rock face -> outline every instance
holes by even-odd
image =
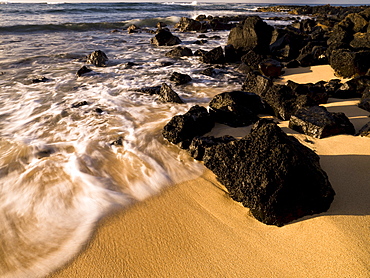
[[[222,47],[218,47],[213,49],[212,50],[201,54],[201,62],[205,63],[214,64],[221,64],[225,63],[225,58]]]
[[[106,64],[108,60],[108,58],[104,52],[100,50],[98,50],[91,53],[91,54],[87,56],[87,63],[95,65],[95,66],[100,67],[106,66]]]
[[[295,114],[291,118],[289,122],[289,127],[294,130],[311,136],[317,138],[322,138],[335,135],[342,134],[354,134],[355,130],[353,125],[345,115],[344,113],[329,113],[325,107],[317,106],[307,107],[301,109]]]
[[[173,91],[171,87],[165,83],[163,83],[159,91],[159,97],[161,101],[166,102],[180,103],[180,104],[184,103],[183,101],[178,95],[175,91]]]
[[[198,136],[194,138],[193,139],[190,145],[188,150],[190,154],[194,159],[202,161],[204,156],[205,150],[213,146],[230,142],[236,140],[234,137],[226,135],[227,136],[218,137],[216,138],[212,136],[200,137]]]
[[[177,58],[185,56],[193,56],[192,50],[190,48],[183,46],[177,46],[165,54],[165,56],[173,58]]]
[[[240,24],[234,28],[230,31],[227,44],[233,45],[235,49],[240,50],[238,51],[246,52],[250,50],[254,50],[259,53],[263,54],[269,52],[269,45],[271,41],[272,33],[274,28],[263,21],[260,17],[256,16],[252,16],[247,18]]]
[[[370,66],[370,51],[363,51],[355,52],[344,49],[334,50],[331,54],[330,59],[330,63],[331,67],[335,70],[337,74],[345,78],[350,78],[357,75],[365,75],[368,70],[369,70]]]
[[[256,123],[249,135],[240,140],[214,146],[206,150],[204,157],[204,164],[216,174],[219,180],[225,185],[233,199],[249,208],[254,217],[265,224],[281,226],[301,217],[327,211],[333,199],[335,194],[325,172],[321,169],[318,156],[313,151],[299,143],[295,138],[288,136],[273,122],[263,119]]]
[[[182,74],[177,72],[173,72],[173,73],[170,78],[170,80],[176,84],[176,85],[180,85],[185,84],[191,81],[192,79],[189,75],[185,74]]]
[[[162,133],[164,137],[170,142],[174,144],[182,143],[182,147],[186,149],[188,148],[190,144],[192,139],[196,136],[201,136],[206,133],[210,131],[214,126],[214,122],[211,116],[208,112],[206,108],[197,105],[190,108],[188,112],[182,115],[177,115],[172,118],[165,126]]]
[[[234,127],[247,126],[255,122],[259,119],[257,114],[264,112],[264,105],[260,97],[253,93],[238,91],[233,91],[231,92],[226,92],[216,95],[211,101],[209,105],[211,114],[214,118],[216,122],[222,123]]]
[[[160,29],[156,35],[150,40],[151,44],[158,46],[171,46],[176,45],[181,43],[181,40],[176,36],[175,36],[169,31],[165,29]]]

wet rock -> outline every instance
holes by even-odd
[[[204,164],[217,175],[220,182],[226,186],[231,198],[249,208],[254,217],[265,224],[282,226],[301,217],[327,211],[334,198],[335,193],[326,174],[320,167],[318,155],[308,148],[299,143],[294,137],[288,136],[274,123],[263,118],[254,125],[250,134],[243,139],[225,144],[221,144],[207,149],[204,156]]]
[[[73,108],[77,108],[83,106],[88,105],[88,102],[86,101],[83,101],[79,102],[73,103],[71,107]]]
[[[216,137],[216,138],[212,136],[200,137],[198,136],[193,138],[190,145],[188,150],[190,154],[194,159],[202,161],[205,153],[205,150],[213,146],[230,142],[236,140],[235,138],[231,136],[226,135],[221,137]]]
[[[178,37],[173,35],[171,32],[164,29],[160,29],[156,35],[150,40],[151,44],[158,46],[171,46],[176,45],[181,43],[181,41]]]
[[[194,52],[194,56],[202,56],[206,54],[208,52],[205,50],[199,49]]]
[[[91,72],[93,71],[89,68],[85,66],[81,67],[77,72],[76,75],[79,77],[87,73]]]
[[[254,50],[257,52],[262,54],[269,53],[269,45],[271,41],[272,33],[274,28],[263,21],[260,17],[256,16],[250,16],[244,20],[241,24],[239,24],[234,28],[230,31],[227,44],[230,44],[234,46],[234,48],[240,51],[246,52],[250,50]]]
[[[95,108],[95,110],[94,111],[99,114],[103,114],[105,112],[100,108]]]
[[[198,21],[190,18],[184,17],[183,16],[180,20],[174,27],[175,28],[179,29],[180,32],[199,31],[203,30],[202,29],[202,25],[201,22]]]
[[[259,96],[253,93],[240,91],[234,91],[230,92],[225,92],[217,95],[213,98],[209,104],[210,110],[210,114],[214,117],[215,121],[224,124],[235,127],[247,126],[255,122],[259,119],[257,115],[265,110],[264,104]]]
[[[168,25],[163,22],[159,22],[156,24],[156,28],[159,29],[161,29],[167,27],[167,26]]]
[[[144,87],[136,90],[139,92],[140,92],[151,95],[159,95],[159,94],[161,87],[162,86],[155,86],[151,87]]]
[[[209,41],[206,40],[198,40],[196,41],[192,44],[201,45],[205,44]]]
[[[128,33],[130,34],[134,33],[138,33],[140,30],[140,28],[134,24],[130,25],[127,29]]]
[[[208,68],[207,68],[200,72],[200,74],[201,74],[212,77],[216,75],[216,73],[215,69],[214,69],[210,67]]]
[[[160,89],[159,94],[159,99],[164,102],[168,102],[179,103],[181,104],[184,103],[183,101],[178,95],[170,86],[165,83],[163,83]]]
[[[185,56],[193,56],[193,53],[191,49],[187,47],[183,46],[177,46],[165,54],[165,56],[173,58],[177,58]]]
[[[192,139],[196,136],[201,136],[210,131],[214,126],[214,120],[208,112],[206,108],[196,105],[191,108],[188,112],[182,115],[177,115],[172,118],[164,127],[162,133],[164,137],[170,142],[174,144],[178,144],[183,141],[182,147],[187,149],[190,144]]]
[[[251,50],[241,57],[241,61],[252,68],[254,70],[259,70],[259,64],[264,60],[265,56],[257,53],[253,50]]]
[[[311,136],[315,138],[322,138],[340,134],[354,134],[355,130],[353,125],[345,115],[344,113],[329,113],[325,107],[317,106],[313,106],[311,107],[305,107],[296,112],[291,118],[289,122],[289,127],[292,129],[304,134]]]
[[[185,74],[182,74],[177,72],[173,72],[170,78],[170,81],[174,82],[177,85],[182,85],[190,82],[192,79],[189,75]]]
[[[49,79],[43,76],[40,77],[36,78],[35,78],[30,81],[33,83],[33,84],[46,82],[50,80]]]
[[[124,138],[120,137],[119,138],[111,143],[109,144],[112,146],[123,146],[123,139]]]
[[[108,60],[108,58],[104,52],[100,50],[98,50],[91,53],[91,54],[87,56],[87,63],[92,64],[98,67],[102,67],[106,66],[106,64]]]
[[[259,63],[259,69],[262,74],[268,77],[272,78],[276,78],[282,75],[282,65],[279,61],[272,59],[268,59]]]
[[[216,48],[215,48],[210,51],[203,53],[200,59],[201,62],[211,64],[221,64],[225,63],[225,58],[222,47],[221,46]]]

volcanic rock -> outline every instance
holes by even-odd
[[[182,74],[177,72],[173,72],[170,78],[170,81],[173,81],[176,85],[180,85],[185,84],[191,81],[192,79],[189,75],[185,74]]]
[[[177,58],[185,56],[193,56],[192,50],[190,48],[183,46],[177,46],[165,54],[165,56],[173,58]]]
[[[168,102],[179,103],[181,104],[184,103],[183,101],[178,95],[170,86],[165,83],[163,83],[160,89],[159,94],[159,99],[164,102]]]
[[[176,36],[175,36],[169,31],[165,29],[159,29],[157,34],[150,40],[151,44],[158,46],[171,46],[176,45],[181,43],[181,40]]]
[[[92,72],[92,71],[91,69],[86,67],[87,66],[85,66],[81,67],[77,72],[76,75],[79,77],[87,73]]]
[[[262,74],[268,77],[272,78],[276,78],[282,75],[282,65],[279,61],[272,59],[268,59],[259,63],[259,69]]]
[[[225,63],[225,56],[224,56],[222,46],[215,48],[210,51],[206,52],[201,55],[200,61],[204,63],[213,64],[221,64]]]
[[[217,145],[230,142],[236,140],[235,138],[231,136],[225,135],[226,136],[218,137],[216,138],[212,136],[200,137],[198,136],[193,138],[188,150],[190,154],[194,159],[202,161],[206,149],[211,147]]]
[[[106,64],[108,60],[108,58],[104,52],[100,50],[98,50],[91,53],[91,54],[87,56],[87,63],[92,64],[98,67],[102,67],[106,66]]]

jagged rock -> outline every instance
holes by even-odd
[[[177,72],[173,72],[170,78],[170,81],[173,81],[176,85],[180,85],[185,84],[191,81],[192,79],[189,75],[185,74],[182,74]]]
[[[217,145],[230,142],[236,140],[235,138],[231,136],[225,135],[226,136],[218,137],[216,138],[212,136],[200,137],[198,136],[193,138],[190,145],[188,150],[190,154],[194,159],[202,161],[206,149],[211,147]]]
[[[170,142],[174,144],[178,144],[183,142],[182,147],[186,149],[188,148],[190,144],[192,139],[196,136],[201,136],[210,131],[214,126],[214,120],[208,112],[206,108],[197,105],[190,108],[188,112],[182,115],[177,115],[172,118],[164,127],[162,133],[164,137]]]
[[[134,24],[130,25],[127,29],[128,33],[130,34],[139,32],[140,28]]]
[[[346,82],[339,87],[332,95],[332,97],[345,99],[350,98],[358,98],[363,96],[363,92],[367,89],[370,88],[370,76],[359,76],[361,77],[354,78]]]
[[[193,56],[192,50],[190,48],[183,46],[177,46],[165,54],[165,56],[173,58],[177,58],[185,56]]]
[[[358,105],[358,107],[365,110],[370,112],[370,87],[368,88],[364,91],[364,92]]]
[[[269,47],[272,54],[279,59],[286,61],[292,60],[297,58],[300,54],[300,50],[305,46],[306,42],[305,38],[306,35],[302,33],[296,29],[287,27],[279,33],[276,39]]]
[[[268,59],[259,63],[259,69],[262,74],[268,77],[272,78],[276,78],[282,75],[282,65],[279,61],[272,59]]]
[[[353,125],[345,115],[344,113],[329,113],[325,107],[317,106],[313,106],[311,107],[305,107],[296,112],[291,118],[289,122],[289,127],[292,129],[304,134],[317,138],[322,138],[340,134],[354,134],[355,130]]]
[[[78,70],[76,74],[78,77],[82,76],[82,75],[93,71],[91,69],[86,67],[87,66],[84,66],[82,67]]]
[[[106,64],[108,60],[108,58],[104,52],[100,50],[98,50],[91,53],[91,54],[87,56],[87,63],[92,64],[98,67],[102,67],[106,66]]]
[[[175,24],[174,28],[176,28],[180,30],[182,32],[197,31],[201,31],[202,27],[202,26],[201,22],[198,21],[190,18],[182,17],[178,23],[176,24]]]
[[[88,105],[88,102],[86,101],[81,101],[79,102],[74,103],[70,106],[73,108],[77,108],[83,106]]]
[[[154,86],[152,87],[144,87],[136,90],[136,91],[147,94],[152,95],[159,95],[161,88],[161,86]]]
[[[208,68],[207,68],[200,72],[200,74],[201,74],[212,77],[215,75],[216,75],[216,73],[215,69],[214,69],[210,67]]]
[[[294,137],[288,136],[274,123],[263,118],[254,125],[250,134],[243,139],[225,144],[221,144],[207,149],[204,156],[204,164],[217,175],[220,182],[225,185],[229,192],[231,198],[249,208],[254,217],[265,224],[282,226],[301,217],[327,211],[334,198],[335,193],[326,174],[320,167],[318,155],[308,148],[299,143]]]
[[[357,32],[366,32],[366,30],[368,26],[368,21],[358,13],[353,13],[348,15],[347,15],[343,21],[348,21],[350,24],[350,26],[349,26],[352,31],[356,33]],[[343,22],[339,23],[340,24]]]
[[[165,83],[163,83],[160,89],[159,94],[159,99],[164,102],[168,102],[179,103],[181,104],[184,103],[183,101],[178,95],[170,86]]]
[[[264,59],[265,58],[264,55],[259,54],[254,51],[255,50],[251,50],[241,57],[241,61],[250,67],[254,70],[259,70],[259,65]]]
[[[300,95],[304,95],[308,96],[314,106],[315,105],[323,104],[327,103],[329,96],[326,90],[325,86],[326,82],[323,83],[319,82],[315,84],[311,83],[302,84],[294,82],[288,79],[287,86],[290,87],[296,94]]]
[[[355,33],[353,39],[350,43],[350,46],[355,49],[358,50],[363,50],[370,49],[370,33]]]
[[[215,121],[221,123],[234,127],[246,126],[252,124],[258,120],[257,114],[262,113],[265,109],[261,99],[259,96],[253,93],[240,91],[233,91],[231,92],[226,92],[216,95],[211,101],[209,105],[210,109],[210,114],[214,117]]]
[[[259,53],[264,54],[269,53],[269,45],[271,41],[272,33],[274,28],[263,21],[260,17],[256,16],[250,16],[244,20],[241,24],[239,24],[234,28],[230,31],[227,44],[233,45],[235,49],[239,51],[246,52],[250,50],[254,50]]]
[[[330,64],[337,74],[345,78],[350,78],[356,75],[365,75],[370,67],[370,51],[364,51],[354,52],[347,50],[343,49],[339,49],[333,51],[330,56]]]
[[[221,64],[225,63],[225,56],[224,56],[222,46],[215,48],[210,51],[207,52],[202,54],[200,61],[204,63],[215,64]]]
[[[170,31],[164,29],[160,29],[156,35],[150,40],[151,44],[158,46],[171,46],[176,45],[181,43],[181,41],[178,37],[173,35]]]
[[[365,137],[370,137],[370,122],[367,123],[367,124],[362,127],[356,135],[358,136]]]
[[[273,85],[273,84],[272,80],[267,77],[261,75],[257,75],[252,72],[246,73],[246,77],[244,82],[242,86],[242,90],[247,92],[251,92],[263,97],[266,93]]]

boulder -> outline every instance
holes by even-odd
[[[79,101],[81,102],[76,102],[71,105],[72,108],[79,108],[79,107],[88,105],[88,102],[86,101]]]
[[[358,50],[366,50],[370,49],[370,33],[359,33],[361,32],[354,34],[353,39],[350,43],[350,46],[355,49]]]
[[[163,83],[160,89],[159,94],[159,99],[164,102],[168,102],[179,103],[181,104],[184,103],[183,101],[178,95],[170,86],[165,83]]]
[[[358,136],[365,137],[370,137],[370,122],[369,122],[361,128],[357,134]]]
[[[179,72],[173,72],[170,78],[170,81],[174,82],[176,85],[180,85],[185,84],[191,81],[192,79],[189,75],[185,74],[177,73]]]
[[[206,108],[198,105],[191,107],[189,111],[182,115],[177,115],[172,118],[164,127],[162,133],[164,137],[170,142],[174,144],[178,144],[185,141],[182,146],[187,149],[190,144],[192,139],[196,136],[201,136],[210,131],[214,126],[214,120],[208,112]]]
[[[87,63],[92,64],[98,67],[102,67],[106,66],[106,64],[108,60],[108,58],[104,52],[100,50],[98,50],[93,52],[87,56]]]
[[[282,65],[279,61],[272,59],[268,59],[259,63],[259,69],[262,74],[268,77],[272,78],[276,78],[282,75]]]
[[[235,138],[231,136],[225,135],[225,136],[214,138],[216,137],[210,136],[200,137],[198,136],[193,138],[190,145],[188,150],[190,154],[194,159],[202,161],[204,156],[205,150],[213,146],[230,142],[236,140]]]
[[[258,75],[252,72],[246,73],[246,77],[244,82],[242,86],[242,90],[247,92],[251,92],[263,97],[266,93],[273,85],[273,84],[272,80],[267,77],[260,75]]]
[[[346,82],[339,87],[332,95],[332,97],[337,98],[345,99],[350,98],[358,98],[362,97],[365,90],[369,88],[370,88],[370,76],[361,76],[352,79]]]
[[[353,125],[345,115],[344,113],[329,113],[325,107],[317,106],[313,106],[311,107],[306,107],[302,108],[298,111],[290,118],[289,125],[290,128],[304,134],[311,136],[315,138],[322,138],[340,134],[354,134],[355,130]]]
[[[160,29],[156,35],[150,40],[151,44],[158,46],[171,46],[176,45],[181,43],[181,41],[178,37],[173,35],[170,31],[164,29]]]
[[[76,75],[79,77],[87,73],[91,72],[93,71],[89,68],[85,66],[82,67],[76,72]]]
[[[165,54],[165,56],[173,58],[177,58],[185,56],[193,56],[192,50],[190,48],[183,46],[177,46]]]
[[[339,76],[346,78],[350,78],[357,75],[365,75],[370,67],[370,51],[364,51],[354,52],[349,50],[343,49],[339,49],[333,51],[330,56],[330,62],[329,60],[331,66]]]
[[[203,53],[200,59],[201,62],[211,64],[221,64],[225,63],[225,58],[222,47],[221,46],[216,48],[215,48],[210,51]]]
[[[366,32],[366,30],[368,26],[368,22],[364,17],[357,13],[350,13],[352,14],[348,14],[343,21],[348,21],[350,24],[350,28],[354,33],[359,32]],[[340,22],[339,24],[341,24]]]
[[[326,90],[325,86],[326,82],[323,83],[319,82],[315,84],[311,83],[302,84],[294,82],[288,79],[287,86],[290,87],[296,94],[301,95],[305,95],[309,97],[311,99],[312,105],[316,105],[323,104],[327,103],[329,96]]]
[[[259,96],[253,93],[240,91],[234,91],[230,92],[225,92],[217,95],[213,98],[209,104],[210,109],[210,113],[214,118],[216,122],[228,125],[234,127],[248,126],[258,120],[257,114],[262,113],[265,109],[261,99]]]
[[[201,22],[198,21],[190,18],[184,17],[183,16],[177,24],[175,24],[174,28],[179,29],[179,31],[183,32],[196,31],[201,31],[202,27],[202,26]]]
[[[257,53],[253,50],[251,50],[241,57],[241,61],[250,67],[254,70],[259,70],[259,64],[264,60],[265,56]]]
[[[246,52],[250,50],[254,50],[259,53],[264,54],[269,53],[269,45],[271,41],[272,35],[274,28],[263,21],[260,17],[256,16],[250,16],[245,19],[242,23],[238,25],[230,31],[227,44],[230,44],[234,46],[234,48],[240,51]]]
[[[265,224],[282,226],[301,217],[327,211],[334,198],[335,193],[326,174],[320,167],[318,155],[308,148],[300,144],[298,140],[291,136],[287,136],[275,123],[266,119],[262,119],[255,124],[250,134],[240,140],[211,147],[206,150],[204,157],[204,164],[217,175],[220,182],[226,186],[231,198],[249,208],[254,217]]]
[[[200,72],[200,74],[201,74],[212,77],[217,74],[216,73],[216,72],[214,68],[210,67],[209,67],[205,69]]]
[[[225,57],[225,61],[228,63],[232,63],[236,62],[240,60],[240,57],[238,53],[234,47],[233,45],[226,45],[224,48]]]
[[[127,29],[128,33],[130,34],[134,33],[138,33],[140,29],[139,27],[134,24],[130,25]]]
[[[367,89],[366,89],[358,105],[358,107],[365,110],[370,112],[370,87]]]

